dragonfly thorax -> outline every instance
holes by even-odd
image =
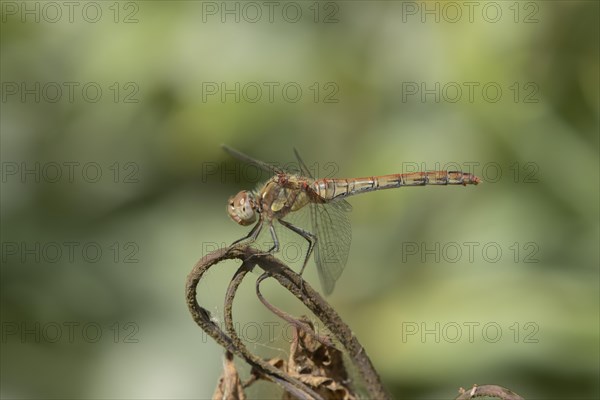
[[[255,222],[257,217],[257,203],[254,194],[251,192],[244,190],[229,198],[227,209],[228,214],[232,220],[241,225],[249,225]]]

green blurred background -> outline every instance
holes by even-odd
[[[460,386],[491,383],[503,385],[530,399],[590,399],[599,397],[599,370],[598,3],[594,1],[506,2],[293,2],[253,3],[180,1],[65,3],[3,1],[1,18],[2,298],[1,398],[177,399],[210,398],[222,369],[222,350],[193,323],[182,295],[186,276],[199,257],[246,234],[248,229],[233,224],[224,211],[228,196],[257,184],[255,170],[243,168],[219,148],[223,142],[266,162],[293,162],[293,146],[320,176],[352,177],[411,171],[413,167],[471,166],[484,182],[476,187],[433,187],[385,191],[352,198],[353,242],[347,267],[329,300],[357,335],[395,398],[453,398]],[[234,312],[251,350],[268,357],[288,355],[283,324],[263,308],[253,294],[253,278],[242,286]],[[224,290],[235,269],[233,263],[219,265],[200,286],[199,301],[222,321]],[[270,301],[296,315],[307,312],[272,282],[264,283]],[[277,389],[262,383],[249,390],[254,398],[279,397]],[[316,269],[312,260],[304,277],[318,288]],[[277,322],[273,338],[266,328]]]

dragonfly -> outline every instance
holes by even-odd
[[[273,240],[273,246],[264,254],[271,254],[279,251],[280,245],[274,226],[276,222],[305,239],[309,243],[299,275],[302,275],[313,251],[319,278],[323,292],[327,295],[331,294],[347,263],[352,235],[348,214],[353,208],[345,199],[351,196],[380,190],[412,186],[439,185],[477,185],[481,181],[476,175],[459,171],[432,171],[385,175],[356,178],[329,178],[315,179],[295,148],[294,152],[299,168],[298,173],[290,173],[271,164],[255,159],[223,144],[223,149],[232,156],[243,162],[256,166],[272,174],[271,178],[254,190],[243,190],[229,198],[227,208],[228,216],[238,224],[244,226],[254,225],[249,233],[231,244],[255,242],[263,228],[267,227]],[[312,232],[293,224],[285,218],[305,207],[309,207]]]

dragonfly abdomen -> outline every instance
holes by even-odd
[[[319,179],[312,184],[314,189],[324,200],[333,200],[350,196],[361,193],[379,190],[409,186],[442,185],[456,185],[479,184],[479,178],[471,174],[458,171],[431,171],[427,172],[419,172],[404,174],[394,174],[378,176],[358,178],[342,179]]]

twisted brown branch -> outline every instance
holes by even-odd
[[[283,387],[288,392],[293,394],[300,399],[321,399],[321,397],[309,387],[293,377],[290,376],[283,371],[251,353],[237,334],[235,330],[232,313],[234,296],[243,279],[248,272],[252,270],[252,265],[246,260],[236,272],[229,285],[227,290],[224,311],[224,320],[227,332],[234,346],[245,360],[254,367],[254,370]]]
[[[321,343],[326,346],[332,347],[334,346],[330,339],[326,336],[319,335],[314,332],[312,328],[308,324],[293,317],[287,313],[271,304],[266,300],[260,291],[260,283],[265,279],[270,277],[269,273],[264,273],[256,280],[256,292],[257,296],[264,306],[268,308],[272,312],[279,317],[298,329],[302,330],[306,333],[312,336]]]
[[[320,398],[317,394],[305,385],[250,353],[234,332],[231,314],[233,298],[237,288],[248,271],[252,269],[252,264],[257,265],[276,280],[296,297],[318,317],[329,330],[342,344],[364,380],[369,398],[388,399],[389,396],[365,351],[351,331],[329,304],[296,273],[274,257],[247,246],[234,246],[220,249],[202,258],[195,266],[187,278],[186,287],[186,300],[194,321],[209,335],[227,350],[240,357],[267,377],[280,385],[287,391],[301,398]],[[226,259],[252,260],[253,264],[244,263],[238,270],[228,289],[225,308],[227,333],[223,332],[210,318],[210,313],[199,305],[196,298],[198,283],[209,268]]]
[[[462,388],[459,390],[460,394],[455,400],[465,400],[472,399],[478,397],[495,397],[504,400],[524,400],[522,397],[508,389],[501,386],[495,385],[481,385],[483,386],[474,385],[471,389],[467,390]]]

